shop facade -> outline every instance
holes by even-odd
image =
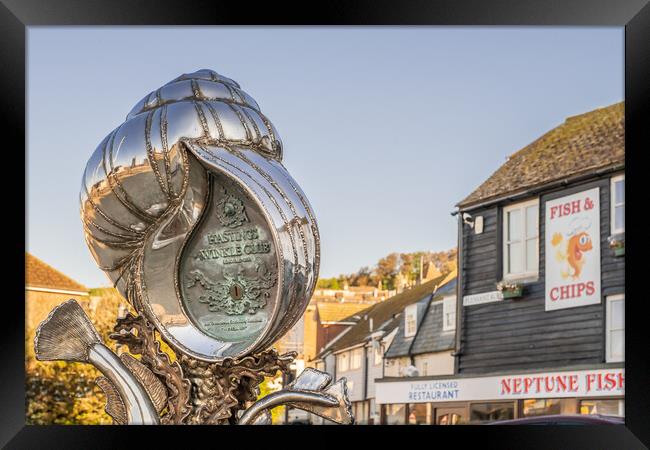
[[[309,362],[313,367],[326,372],[336,379],[346,377],[348,395],[356,423],[362,425],[380,424],[380,408],[376,401],[376,385],[375,381],[385,376],[386,363],[385,352],[391,346],[400,326],[405,320],[402,314],[407,307],[429,299],[438,286],[447,282],[448,275],[443,275],[416,286],[357,313],[358,321],[333,339],[320,352],[315,359]],[[313,416],[309,421],[314,424],[325,424],[329,422]]]
[[[453,375],[433,377],[386,377],[375,382],[382,424],[450,424],[479,423],[543,415],[596,414],[624,416],[625,283],[625,188],[624,105],[620,103],[569,118],[565,122],[514,154],[470,195],[457,204],[458,232],[458,271]]]
[[[601,414],[619,416],[624,416],[624,368],[605,368],[497,375],[499,376],[393,379],[377,380],[377,402],[381,407],[381,424],[444,425],[474,424],[543,415],[568,414]]]

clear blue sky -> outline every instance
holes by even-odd
[[[322,239],[321,277],[352,272],[393,251],[443,250],[456,246],[456,222],[449,214],[457,203],[503,163],[506,157],[570,116],[623,100],[624,93],[624,28],[354,27],[267,27],[143,28],[121,27],[28,28],[28,63],[27,250],[88,286],[108,285],[107,279],[95,265],[84,242],[78,207],[78,194],[85,163],[99,142],[119,123],[142,96],[182,73],[208,67],[239,82],[277,127],[284,142],[286,166],[305,191],[316,212]]]

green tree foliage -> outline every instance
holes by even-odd
[[[428,264],[432,264],[443,274],[451,272],[456,267],[457,249],[453,248],[447,251],[433,252],[422,251],[409,253],[391,253],[380,259],[372,268],[366,266],[361,268],[356,273],[318,280],[317,287],[327,289],[343,289],[346,283],[350,286],[377,286],[381,283],[381,288],[390,290],[395,289],[395,282],[398,274],[405,275],[410,282],[417,282],[420,278],[420,272]]]

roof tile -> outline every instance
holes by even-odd
[[[624,146],[625,135],[624,124],[624,102],[615,104],[579,115],[567,118],[565,122],[514,154],[481,185],[457,205],[461,208],[492,200],[504,195],[516,193],[523,190],[539,186],[571,176],[607,168],[613,168],[623,165],[625,153]]]
[[[31,254],[26,253],[25,267],[26,269],[26,286],[44,288],[88,292],[88,288],[60,272]]]
[[[373,321],[373,326],[375,331],[383,324],[392,319],[394,315],[401,313],[406,306],[419,301],[428,296],[435,290],[436,285],[440,284],[447,277],[444,275],[407,290],[384,301],[371,306],[360,312],[361,320],[330,346],[325,349],[321,354],[331,351],[337,351],[364,342],[372,332],[370,331],[369,324],[371,318]],[[397,325],[397,321],[393,321],[394,326]]]

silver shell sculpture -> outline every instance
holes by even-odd
[[[88,161],[82,181],[80,203],[86,241],[96,262],[137,311],[144,315],[176,350],[201,360],[212,362],[262,351],[286,333],[302,317],[318,277],[320,249],[316,219],[304,193],[282,164],[283,150],[278,132],[254,100],[236,82],[207,69],[180,76],[146,96],[129,112],[125,121],[103,139]]]

